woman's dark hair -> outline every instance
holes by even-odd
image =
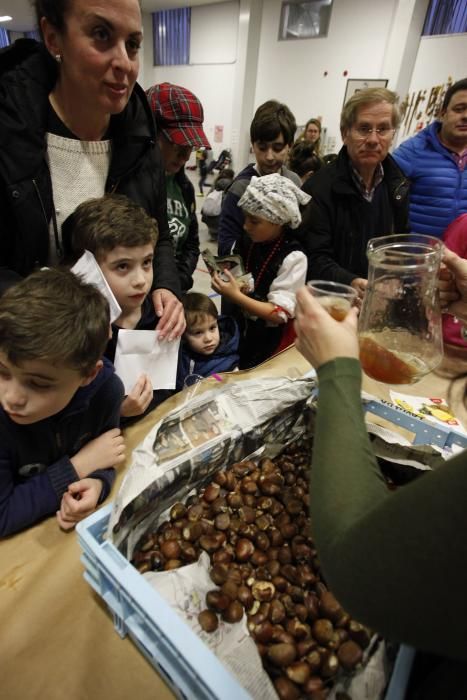
[[[58,30],[61,32],[65,29],[65,15],[69,8],[71,0],[33,0],[32,3],[36,16],[37,26],[42,37],[42,31],[40,23],[41,18],[44,17]]]
[[[314,145],[306,141],[297,141],[293,146],[290,152],[289,161],[289,165],[290,169],[301,177],[301,178],[308,173],[317,171],[321,168],[322,162],[318,155],[314,151]]]
[[[70,8],[73,0],[31,0],[31,4],[35,12],[38,30],[43,39],[43,36],[40,21],[43,16],[60,32],[63,32],[65,28],[65,16]],[[141,0],[138,0],[138,3],[141,7]]]

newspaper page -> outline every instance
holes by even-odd
[[[204,262],[210,274],[218,273],[222,281],[227,282],[228,278],[224,272],[227,268],[235,279],[236,282],[240,288],[245,288],[249,291],[253,291],[254,285],[254,281],[251,273],[246,273],[242,258],[238,255],[214,256],[208,248],[200,252]]]
[[[161,516],[175,501],[184,499],[192,490],[201,488],[209,482],[216,471],[265,450],[267,456],[275,456],[288,444],[294,441],[307,430],[310,412],[306,410],[316,381],[310,377],[299,379],[264,377],[232,384],[220,385],[170,412],[154,426],[143,441],[133,452],[133,462],[124,479],[115,500],[107,535],[127,559],[131,559],[134,548],[141,536],[158,522]]]

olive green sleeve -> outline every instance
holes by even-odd
[[[344,607],[356,618],[391,640],[405,642],[418,648],[452,657],[467,658],[465,636],[467,573],[467,453],[460,453],[435,472],[429,472],[394,492],[388,491],[378,467],[364,423],[360,392],[361,373],[358,361],[350,358],[339,358],[322,366],[318,371],[319,395],[311,475],[311,514],[313,533],[326,580]]]

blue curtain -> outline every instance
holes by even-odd
[[[0,48],[3,48],[9,45],[10,45],[10,41],[9,34],[7,30],[1,27],[0,28]]]
[[[153,13],[154,65],[183,65],[189,63],[190,40],[190,32],[191,8],[179,8],[181,9],[166,10]]]
[[[424,35],[436,35],[462,33],[467,33],[467,4],[465,0],[431,0],[427,13],[422,33]]]

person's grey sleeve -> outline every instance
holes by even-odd
[[[467,588],[467,539],[465,535],[467,484],[467,453],[460,453],[435,472],[429,472],[394,492],[387,490],[376,461],[364,423],[361,401],[361,372],[358,360],[340,357],[318,369],[319,397],[311,474],[311,516],[315,541],[325,577],[331,589],[350,614],[389,639],[410,644],[419,649],[456,658],[467,658],[465,639],[465,592]]]

